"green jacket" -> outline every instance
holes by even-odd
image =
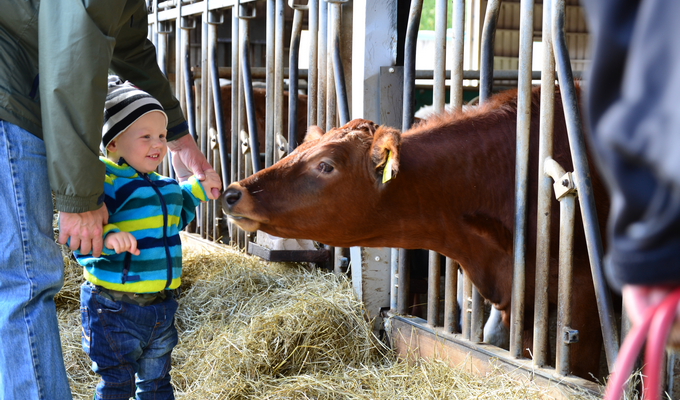
[[[155,48],[147,38],[148,28],[145,0],[2,0],[0,15],[0,118],[25,129],[45,141],[50,184],[55,196],[57,210],[67,212],[83,212],[97,209],[103,201],[105,167],[99,160],[99,149],[109,69],[159,100],[168,115],[168,140],[174,140],[188,133],[186,123],[178,102],[173,95],[169,84],[157,65]]]

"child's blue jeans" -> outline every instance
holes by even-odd
[[[174,322],[174,316],[177,309],[177,302],[171,294],[160,303],[144,306],[140,306],[121,301],[115,301],[102,294],[98,287],[86,282],[81,287],[82,346],[92,361],[93,371],[100,375],[101,379],[96,389],[96,399],[128,399],[136,396],[137,400],[152,399],[157,400],[174,399],[173,389],[170,383],[171,351],[178,342],[178,337]]]

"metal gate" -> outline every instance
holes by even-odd
[[[411,0],[403,50],[403,67],[396,65],[400,32],[396,18],[404,1],[376,0],[309,0],[305,5],[292,0],[287,5],[281,0],[241,1],[232,0],[166,1],[150,3],[149,36],[157,47],[159,64],[166,73],[174,72],[175,92],[186,114],[192,136],[221,177],[225,186],[273,164],[295,148],[302,138],[297,135],[297,94],[302,79],[307,91],[307,123],[329,129],[358,117],[408,129],[413,122],[416,79],[432,78],[435,112],[444,110],[446,83],[449,79],[451,105],[457,109],[463,106],[463,84],[466,79],[479,81],[479,101],[483,103],[490,97],[494,80],[517,81],[519,93],[517,130],[516,204],[511,334],[509,351],[482,344],[483,299],[464,276],[462,315],[457,315],[457,263],[447,258],[445,266],[444,322],[436,321],[439,314],[441,265],[437,253],[430,253],[427,320],[405,318],[409,288],[407,253],[402,249],[335,249],[334,263],[336,271],[341,271],[350,255],[355,291],[366,304],[369,315],[383,321],[396,349],[405,353],[419,351],[422,356],[447,355],[454,362],[470,355],[474,367],[485,372],[490,358],[537,380],[598,390],[594,383],[568,375],[569,340],[558,341],[556,368],[549,368],[546,351],[535,352],[532,360],[521,359],[522,311],[524,307],[524,280],[529,124],[532,79],[540,78],[542,87],[553,87],[559,80],[575,171],[566,172],[551,159],[553,90],[542,90],[539,160],[545,160],[546,175],[539,178],[539,232],[549,232],[550,207],[553,181],[567,179],[567,190],[558,194],[560,203],[560,316],[558,331],[569,335],[569,309],[571,253],[576,195],[583,217],[607,360],[611,371],[619,345],[611,299],[602,274],[602,246],[596,217],[567,43],[564,31],[566,0],[544,1],[543,8],[542,38],[545,43],[541,71],[532,71],[532,44],[534,24],[534,1],[520,1],[518,71],[494,70],[494,41],[501,0],[488,0],[478,47],[468,35],[475,29],[471,19],[482,19],[472,5],[481,10],[481,0],[436,0],[435,23],[436,62],[433,71],[417,71],[415,67],[417,34],[423,0]],[[205,239],[244,246],[253,239],[235,227],[228,227],[217,202],[201,205],[193,231]],[[534,349],[547,349],[548,315],[547,292],[536,291]],[[263,79],[267,94],[264,150],[258,148],[258,132],[253,95],[253,80]],[[537,284],[547,284],[550,236],[542,233],[537,244]],[[264,13],[266,62],[264,67],[252,67],[251,32],[261,32]],[[231,125],[225,125],[219,78],[231,78]],[[300,69],[300,46],[303,23],[307,21],[308,69]],[[463,70],[466,39],[469,57],[479,58],[479,69]],[[448,13],[453,16],[452,42],[447,50],[446,24]],[[222,25],[231,25],[230,36],[221,39],[218,33]],[[230,66],[220,65],[230,46]],[[288,105],[288,127],[283,124],[284,104]],[[462,317],[462,332],[456,332],[456,321]],[[446,70],[446,51],[454,61]],[[200,44],[200,51],[192,55],[192,44]],[[172,173],[166,160],[163,173]],[[283,98],[287,79],[289,97]],[[288,69],[283,67],[288,50]],[[408,346],[410,340],[417,340],[416,346]]]

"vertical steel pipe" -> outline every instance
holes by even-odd
[[[533,40],[533,0],[521,0],[520,5],[520,44],[518,82],[517,133],[515,179],[515,228],[513,238],[513,278],[511,308],[510,339],[510,354],[518,359],[523,354],[522,343],[522,333],[524,329],[525,292],[526,284],[525,276],[526,264],[526,218],[529,156],[529,142],[531,123],[531,73]]]
[[[240,113],[239,106],[240,84],[239,78],[240,74],[239,41],[239,33],[240,21],[238,17],[239,11],[237,2],[231,9],[232,28],[231,31],[231,65],[232,69],[231,80],[231,160],[230,164],[231,166],[231,183],[240,180],[239,169],[241,156],[240,145]],[[237,246],[241,246],[240,239],[242,236],[242,230],[232,223],[230,232],[231,236],[231,242]]]
[[[183,111],[186,113],[186,107],[185,96],[183,84],[182,54],[182,45],[181,41],[182,29],[182,2],[178,0],[175,9],[176,12],[175,29],[175,95],[179,101]]]
[[[608,366],[611,372],[616,359],[619,347],[619,339],[612,304],[611,296],[604,275],[604,271],[602,263],[603,253],[602,245],[585,146],[579,109],[564,32],[565,4],[564,0],[554,0],[553,7],[552,22],[553,42],[557,73],[560,84],[560,90],[565,116],[568,136],[575,173],[575,182],[579,197],[580,208],[584,227],[592,274]]]
[[[318,44],[318,60],[317,71],[318,69],[317,86],[318,90],[317,97],[317,125],[323,129],[326,129],[326,106],[327,88],[326,83],[327,79],[328,35],[328,10],[329,6],[326,1],[319,0],[319,21]]]
[[[308,105],[307,116],[308,126],[317,125],[317,112],[318,106],[317,102],[318,74],[318,45],[319,23],[319,0],[309,0],[308,5],[309,9],[308,20],[309,44],[309,49],[308,86],[307,90],[308,98]]]
[[[241,66],[247,119],[252,167],[253,172],[258,172],[260,169],[260,157],[256,116],[249,56],[249,20],[255,18],[256,9],[250,4],[239,5],[242,12],[240,16],[240,21],[243,31],[241,37]]]
[[[333,71],[336,95],[336,103],[339,122],[340,127],[350,121],[350,116],[344,72],[340,50],[340,35],[341,13],[341,7],[348,0],[326,0],[330,3],[331,17],[331,36],[330,34]]]
[[[446,50],[447,10],[447,0],[435,0],[435,45],[434,49],[435,57],[433,89],[433,104],[435,113],[440,113],[444,111],[445,103],[446,54]]]
[[[232,67],[231,82],[231,152],[231,170],[231,174],[230,182],[234,182],[239,180],[238,171],[240,153],[239,142],[240,144],[239,131],[239,121],[238,98],[240,88],[238,76],[239,76],[239,31],[238,4],[231,8],[232,18],[231,43],[231,63]],[[235,224],[233,229],[238,230]]]
[[[415,76],[415,62],[417,37],[422,9],[423,0],[415,0],[411,2],[408,21],[404,53],[403,117],[402,118],[402,131],[408,130],[412,125],[414,116]],[[400,269],[399,274],[399,295],[400,313],[406,309],[405,305],[407,300],[408,292],[409,287],[403,288],[410,277],[410,269],[405,259],[408,251],[399,248]]]
[[[328,9],[327,14],[328,21],[326,43],[327,52],[325,54],[326,64],[326,101],[325,105],[326,109],[325,113],[326,123],[326,132],[336,126],[337,122],[337,102],[335,82],[335,75],[333,63],[333,56],[332,52],[333,48],[332,42],[334,38],[333,31],[333,14],[334,16],[332,4],[328,4],[328,0],[323,0],[327,3]]]
[[[201,95],[200,112],[199,148],[204,155],[207,155],[208,129],[208,97],[209,79],[208,44],[209,39],[208,36],[208,1],[205,1],[205,8],[202,15],[201,52],[201,67],[202,71],[201,78],[201,88],[200,97]],[[197,216],[197,220],[199,227],[199,233],[204,239],[207,238],[207,208],[204,202],[199,205],[199,216]]]
[[[217,25],[221,24],[224,20],[221,11],[218,16],[216,11],[210,11],[209,23],[210,25],[210,74],[216,125],[217,138],[219,149],[220,167],[223,184],[226,185],[229,180],[228,151],[227,146],[228,141],[227,136],[228,134],[224,119],[220,82],[219,81],[218,60],[217,37]]]
[[[463,293],[461,305],[461,311],[462,315],[461,322],[461,326],[462,334],[464,339],[470,340],[471,336],[471,304],[473,287],[471,282],[467,274],[463,274]]]
[[[191,17],[182,17],[181,42],[182,46],[185,96],[186,100],[186,112],[189,131],[195,142],[197,139],[195,105],[194,99],[193,80],[190,65],[190,54],[189,33],[190,29],[195,29],[196,25],[195,19]]]
[[[435,56],[433,92],[433,102],[435,113],[440,113],[444,111],[445,105],[446,52],[447,0],[435,0]],[[428,282],[428,311],[427,318],[430,325],[434,327],[438,326],[440,291],[440,277],[441,267],[439,254],[433,251],[429,251],[429,260],[428,267],[429,271]]]
[[[266,97],[266,104],[265,159],[265,167],[271,166],[274,162],[275,127],[274,128],[275,114],[275,80],[275,49],[276,17],[275,0],[267,0],[266,35],[266,93],[269,93]]]
[[[399,251],[395,248],[391,248],[390,251],[390,310],[394,313],[397,309],[397,296],[398,286],[399,255]]]
[[[440,274],[441,268],[440,261],[440,257],[437,252],[429,251],[428,286],[427,315],[428,324],[433,327],[439,326],[439,309],[440,287]]]
[[[288,119],[288,137],[289,153],[293,152],[302,138],[297,137],[298,128],[297,123],[298,106],[299,68],[300,36],[301,37],[303,14],[307,7],[302,5],[295,5],[293,0],[289,0],[289,6],[294,9],[294,13],[289,51],[289,74]]]
[[[464,49],[464,44],[465,8],[465,0],[453,0],[452,13],[452,58],[451,73],[450,96],[450,104],[455,109],[461,109],[463,102],[463,71]]]
[[[480,77],[479,100],[480,104],[487,100],[492,95],[493,73],[494,45],[495,41],[495,34],[500,8],[501,0],[490,0],[487,5],[482,33],[482,37],[480,61]]]
[[[480,104],[486,102],[492,94],[493,72],[495,34],[498,18],[500,11],[500,0],[490,0],[487,5],[482,34],[480,70],[480,79],[479,100]],[[477,289],[473,287],[471,293],[472,303],[470,317],[470,330],[469,339],[475,342],[481,342],[483,334],[483,303]]]
[[[464,38],[465,8],[465,0],[454,0],[452,7],[452,56],[450,96],[450,103],[453,108],[458,110],[462,109],[463,97],[463,60]],[[449,258],[446,258],[445,307],[444,330],[449,333],[455,333],[458,320],[461,318],[461,307],[458,306],[456,301],[457,295],[458,267],[458,263]]]
[[[445,277],[445,303],[444,326],[445,333],[453,333],[457,331],[456,327],[460,316],[460,309],[456,302],[456,296],[458,276],[458,263],[449,258],[446,258]]]
[[[416,52],[417,38],[422,10],[423,0],[412,0],[410,8],[405,41],[404,58],[403,112],[402,117],[402,131],[407,131],[413,123],[415,109],[415,74]]]
[[[275,91],[274,95],[275,101],[275,109],[274,128],[275,136],[282,135],[284,131],[283,120],[284,83],[284,35],[285,31],[284,26],[284,0],[276,0],[276,13],[275,18],[276,22],[275,27],[276,32],[275,39]],[[279,161],[276,157],[274,161]]]
[[[398,285],[397,308],[397,314],[404,315],[408,314],[408,310],[410,286],[410,279],[409,256],[407,250],[403,249],[398,249]]]
[[[559,257],[558,300],[558,312],[556,358],[556,372],[560,375],[567,376],[570,372],[570,350],[568,338],[564,337],[571,328],[572,298],[573,243],[574,226],[575,218],[575,194],[570,194],[560,199],[560,224]]]
[[[543,43],[543,54],[541,80],[541,92],[538,163],[539,167],[538,178],[537,224],[536,267],[534,311],[533,352],[533,366],[542,367],[548,363],[548,323],[549,315],[548,284],[550,256],[551,230],[552,179],[543,170],[544,162],[548,157],[552,157],[553,149],[555,67],[552,46],[551,17],[552,7],[551,1],[545,1],[543,5],[542,39]]]

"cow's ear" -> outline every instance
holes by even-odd
[[[323,136],[324,132],[321,128],[315,125],[313,125],[309,127],[304,139],[303,142],[308,142],[317,139],[321,138]]]
[[[375,132],[373,141],[371,147],[371,159],[377,173],[378,173],[382,183],[385,183],[397,175],[399,168],[401,137],[400,132],[396,129],[384,126],[379,126]]]

